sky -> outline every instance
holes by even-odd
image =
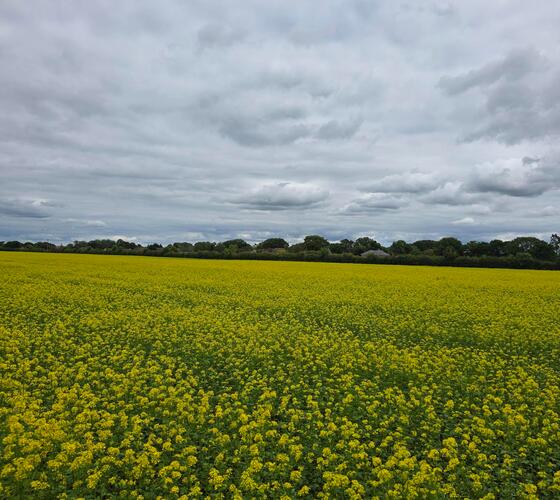
[[[382,242],[454,236],[466,241],[532,235],[546,239],[560,227],[560,3],[548,0],[447,0],[265,0],[113,1],[1,0],[0,13],[0,240],[69,242],[76,239],[121,238],[144,243],[242,238],[252,242],[279,235],[295,242],[307,234],[321,234],[332,240],[370,235]]]

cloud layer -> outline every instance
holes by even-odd
[[[294,239],[317,231],[333,239],[373,234],[383,241],[444,236],[488,239],[500,234],[547,234],[558,231],[556,217],[560,199],[560,96],[559,43],[560,7],[551,2],[453,2],[430,0],[417,6],[410,2],[343,0],[284,2],[171,1],[76,2],[7,0],[0,3],[0,177],[0,238],[62,241],[119,235],[144,242],[241,237],[253,241],[276,234]]]

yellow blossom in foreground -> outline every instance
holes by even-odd
[[[9,498],[389,498],[560,498],[560,273],[535,271],[171,259],[132,257],[10,253],[1,252],[0,263],[0,498]]]

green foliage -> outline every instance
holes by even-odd
[[[217,243],[206,241],[193,243],[177,242],[164,246],[156,242],[146,246],[121,239],[115,240],[105,239],[86,241],[78,241],[65,245],[55,245],[45,241],[35,243],[14,241],[0,242],[0,250],[14,251],[75,253],[93,253],[203,258],[215,258],[265,260],[290,260],[421,265],[447,265],[467,267],[489,267],[551,269],[560,268],[560,236],[553,234],[548,243],[533,237],[520,237],[510,241],[493,240],[489,242],[471,241],[465,244],[452,237],[446,237],[439,240],[420,240],[410,244],[403,240],[398,240],[385,250],[380,243],[370,237],[362,237],[354,241],[345,238],[337,242],[330,242],[320,235],[308,235],[303,241],[290,246],[284,238],[269,238],[253,246],[241,238]],[[371,255],[366,258],[361,256],[365,251],[378,249],[388,251],[391,256],[383,258]]]
[[[556,234],[552,234],[551,236],[550,243],[556,255],[560,255],[560,235]]]
[[[408,254],[412,252],[412,245],[408,244],[406,241],[402,240],[398,240],[393,242],[391,246],[389,248],[390,253],[394,255],[399,255]]]
[[[285,239],[281,238],[270,238],[263,241],[256,245],[256,249],[285,249],[289,247],[288,243]]]
[[[369,237],[361,237],[356,239],[352,247],[353,254],[360,255],[369,250],[375,250],[382,249],[381,244]]]
[[[329,243],[324,237],[317,235],[309,235],[304,238],[303,246],[305,250],[312,251],[318,251],[324,248],[329,248]]]

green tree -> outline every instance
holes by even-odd
[[[184,253],[192,252],[194,248],[193,244],[189,242],[174,242],[172,246],[174,247],[175,251],[179,252]]]
[[[412,245],[408,244],[406,241],[402,240],[398,240],[393,242],[391,246],[389,248],[391,254],[398,255],[407,254],[411,253],[412,249]]]
[[[21,248],[23,245],[22,243],[16,240],[12,241],[8,241],[4,243],[4,248],[7,249],[13,250]]]
[[[507,243],[503,241],[498,239],[494,239],[489,242],[488,247],[488,255],[497,257],[501,257],[507,255]]]
[[[324,248],[329,248],[329,242],[324,237],[317,235],[310,235],[305,237],[303,242],[305,250],[312,251],[318,251]]]
[[[341,242],[332,243],[331,242],[329,247],[331,252],[335,254],[351,253],[354,242],[351,240],[347,239],[343,239],[339,241]]]
[[[490,248],[489,243],[485,242],[474,241],[470,241],[463,246],[463,253],[470,257],[480,257],[486,255],[490,255]]]
[[[424,252],[435,249],[437,245],[437,242],[433,240],[418,240],[413,243],[413,247],[414,245],[419,251],[424,253]]]
[[[462,255],[463,251],[463,245],[461,241],[456,238],[452,237],[445,237],[440,239],[437,243],[436,248],[436,253],[439,255],[445,255],[446,252],[449,252],[448,247],[452,248],[455,252],[455,255]]]
[[[555,251],[553,245],[534,237],[519,237],[507,243],[507,250],[510,255],[517,255],[521,253],[529,253],[533,258],[543,260],[551,260],[555,258]]]
[[[560,255],[560,235],[559,235],[555,233],[551,235],[550,241],[550,245],[551,245],[554,251],[557,256]]]
[[[288,242],[282,238],[269,238],[257,244],[256,249],[285,249],[289,247]]]
[[[196,252],[215,251],[216,247],[216,243],[212,242],[204,241],[200,241],[202,242],[196,242],[194,245],[194,249]]]
[[[378,242],[372,238],[368,237],[360,237],[354,242],[352,250],[354,254],[359,255],[369,250],[373,250],[382,249],[382,245]]]
[[[458,254],[456,250],[453,246],[448,246],[443,249],[443,250],[442,254],[445,259],[449,259],[450,260],[456,258]]]
[[[244,251],[252,249],[251,245],[242,239],[233,239],[231,240],[227,240],[221,243],[224,249],[231,251]]]

